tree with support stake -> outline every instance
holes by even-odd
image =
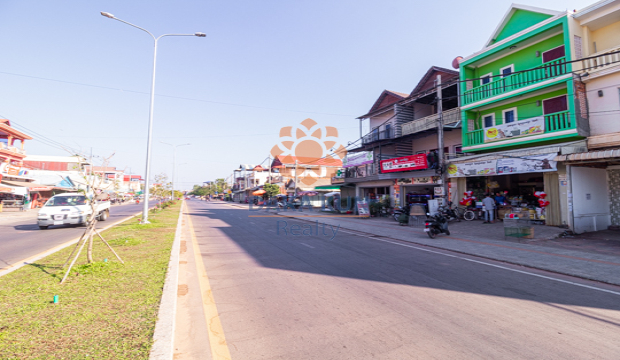
[[[96,229],[96,225],[99,219],[99,215],[96,210],[97,206],[97,202],[104,198],[104,180],[102,174],[95,174],[92,170],[92,162],[91,165],[91,173],[88,177],[85,173],[82,173],[86,186],[86,192],[88,203],[92,210],[87,221],[87,225],[85,230],[76,244],[73,250],[62,267],[64,268],[67,264],[73,258],[60,283],[64,283],[86,244],[88,244],[87,249],[87,260],[89,264],[93,262],[93,247],[94,237],[98,236],[103,243],[107,246],[121,263],[124,264],[123,260],[119,256],[110,245]],[[104,160],[104,166],[107,166],[112,155]],[[83,169],[82,163],[78,168]]]

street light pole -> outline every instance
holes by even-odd
[[[146,159],[145,182],[143,209],[142,219],[141,224],[148,224],[149,196],[150,189],[149,188],[150,166],[151,150],[152,128],[153,119],[154,99],[155,80],[156,68],[157,47],[159,39],[160,39],[166,36],[189,36],[206,37],[206,34],[199,32],[192,34],[166,34],[155,37],[152,33],[145,29],[120,19],[109,13],[105,12],[101,12],[102,16],[119,21],[126,24],[139,29],[149,34],[154,39],[154,46],[153,67],[150,99],[149,120],[147,143],[147,155]]]
[[[180,146],[185,146],[190,145],[189,143],[185,144],[175,145],[159,141],[163,144],[169,145],[173,147],[173,169],[171,179],[172,186],[171,193],[171,200],[175,199],[174,198],[174,184],[175,170],[176,164],[175,166],[176,160],[176,148]]]

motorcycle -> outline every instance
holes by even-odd
[[[440,212],[435,215],[431,216],[430,213],[427,213],[427,219],[425,223],[425,228],[424,230],[431,239],[435,238],[437,234],[444,233],[447,235],[450,235],[450,232],[448,228],[448,219]]]
[[[459,223],[461,221],[460,217],[456,209],[452,208],[452,202],[449,202],[449,206],[447,207],[439,206],[438,211],[442,213],[442,215],[446,217],[448,221],[449,222],[455,220]]]
[[[401,208],[395,208],[393,213],[392,215],[394,220],[398,222],[401,222],[401,215],[406,214],[408,217],[408,215],[410,211],[410,207],[407,205]]]

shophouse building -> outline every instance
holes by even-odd
[[[557,156],[584,151],[590,131],[588,119],[586,92],[579,75],[573,73],[575,55],[572,12],[561,12],[513,4],[502,19],[481,50],[460,60],[459,94],[462,123],[462,151],[473,156],[453,160],[448,168],[449,176],[457,181],[458,194],[470,189],[479,199],[487,192],[507,191],[509,199],[506,211],[530,212],[531,216],[552,225],[570,225],[570,196],[566,168]],[[544,191],[550,203],[544,211],[535,212],[537,202],[536,191]]]
[[[571,154],[558,155],[558,160],[565,164],[568,177],[565,185],[570,195],[568,199],[568,222],[576,233],[606,229],[610,226],[620,226],[620,0],[603,0],[595,3],[572,14],[571,39],[573,44],[572,55],[576,61],[573,65],[573,71],[583,84],[576,84],[585,87],[586,98],[585,109],[587,113],[591,132],[587,138],[587,151]]]
[[[401,205],[411,202],[435,198],[434,189],[440,185],[441,170],[438,166],[438,138],[437,134],[438,118],[438,100],[437,87],[438,74],[441,79],[442,103],[444,130],[444,151],[447,157],[455,157],[461,153],[461,114],[458,107],[457,87],[459,72],[452,70],[433,66],[425,74],[412,91],[408,94],[384,90],[367,113],[357,118],[362,123],[367,123],[370,131],[360,137],[357,147],[350,150],[343,164],[343,170],[333,177],[332,183],[340,185],[342,196],[367,198],[372,201],[389,195],[393,205]]]

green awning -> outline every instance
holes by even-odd
[[[325,185],[323,186],[317,186],[316,185],[315,190],[340,190],[340,186],[330,185]]]

